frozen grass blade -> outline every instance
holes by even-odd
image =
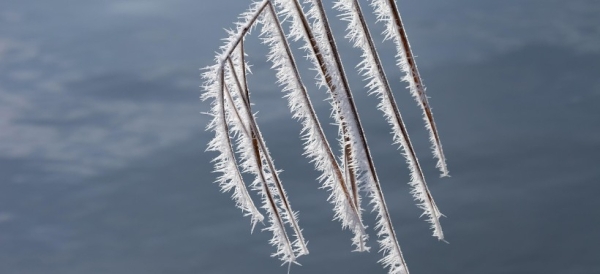
[[[279,82],[283,87],[283,91],[287,93],[288,104],[294,118],[299,119],[303,124],[302,137],[305,141],[304,147],[305,153],[314,163],[316,169],[322,173],[319,179],[325,188],[331,191],[330,200],[334,205],[335,219],[340,219],[344,228],[349,227],[358,238],[367,239],[359,211],[353,202],[351,194],[346,188],[342,172],[330,147],[314,110],[308,94],[301,80],[300,75],[285,36],[274,9],[271,5],[268,11],[269,16],[265,16],[263,23],[264,27],[262,32],[263,42],[269,46],[270,50],[268,58],[273,64]]]
[[[441,215],[436,205],[428,188],[421,168],[417,157],[410,140],[408,133],[397,105],[393,96],[391,88],[388,82],[381,62],[362,12],[360,5],[357,0],[340,0],[336,2],[335,8],[342,12],[342,19],[348,22],[348,32],[347,37],[353,42],[354,46],[362,50],[362,60],[358,66],[360,72],[365,76],[365,80],[369,83],[366,86],[371,94],[376,94],[380,101],[378,108],[382,110],[387,121],[393,128],[393,136],[394,142],[400,144],[408,163],[411,174],[411,181],[408,183],[413,187],[412,194],[419,203],[419,207],[424,209],[423,215],[428,216],[428,220],[432,227],[434,236],[440,240],[444,240],[443,233],[439,219]]]
[[[371,155],[355,104],[344,71],[340,56],[335,43],[322,2],[315,0],[310,0],[311,6],[308,12],[308,17],[313,19],[313,29],[315,29],[317,44],[325,54],[326,64],[329,68],[330,73],[334,73],[332,78],[337,82],[336,87],[344,87],[336,93],[340,110],[347,123],[351,146],[355,157],[357,170],[360,177],[358,182],[362,182],[374,206],[378,221],[376,227],[379,236],[380,250],[384,253],[384,257],[380,262],[389,269],[389,273],[409,273],[395,234],[389,213]]]
[[[291,21],[291,27],[288,37],[293,40],[297,40],[301,39],[306,43],[302,48],[310,53],[307,57],[319,72],[318,78],[319,80],[318,85],[327,87],[329,91],[330,99],[333,108],[332,115],[339,127],[340,141],[343,155],[344,177],[346,179],[347,191],[352,193],[354,207],[357,208],[359,217],[361,218],[360,198],[357,185],[354,156],[353,157],[348,131],[348,127],[346,123],[339,107],[337,96],[337,91],[341,85],[334,77],[336,75],[329,72],[331,68],[326,64],[326,53],[322,52],[308,20],[298,0],[275,0],[275,3],[280,7],[283,17]],[[365,242],[367,237],[357,237],[355,233],[352,244],[356,246],[356,251],[370,251]]]
[[[242,168],[255,174],[257,179],[251,184],[262,193],[263,206],[269,214],[270,226],[265,229],[274,233],[270,243],[276,246],[278,250],[272,255],[289,264],[294,263],[299,255],[307,254],[304,241],[301,234],[297,234],[297,239],[295,243],[291,242],[286,232],[284,224],[286,220],[290,222],[296,219],[295,213],[289,210],[289,204],[282,213],[277,207],[287,203],[285,194],[282,189],[277,189],[277,186],[270,187],[268,182],[273,182],[278,173],[272,167],[268,173],[263,168],[264,159],[252,137],[257,127],[252,127],[253,115],[245,119],[237,112],[236,103],[229,91],[232,80],[232,75],[236,75],[235,68],[230,67],[229,77],[225,78],[225,64],[231,65],[230,57],[270,2],[266,1],[253,3],[250,9],[242,15],[242,21],[238,23],[236,32],[231,31],[225,45],[221,48],[222,52],[217,58],[217,64],[209,68],[203,75],[205,82],[204,88],[207,92],[200,98],[204,100],[213,98],[213,104],[211,112],[214,117],[208,128],[215,131],[215,137],[209,145],[209,149],[213,148],[215,144],[229,138],[229,132],[220,129],[229,129],[226,124],[232,124],[231,131],[238,136],[238,145],[242,159]],[[219,156],[215,160],[216,168],[227,165],[221,161],[233,159]],[[229,115],[224,114],[226,102],[230,105]],[[293,244],[303,247],[296,255]],[[273,194],[273,187],[279,195]],[[243,92],[240,88],[240,96],[243,97]],[[296,225],[296,231],[300,232]],[[245,102],[240,105],[246,106]],[[224,100],[227,96],[228,101]]]
[[[263,170],[263,160],[251,134],[246,128],[244,124],[243,119],[237,109],[235,101],[232,97],[228,87],[224,86],[230,113],[230,122],[238,135],[240,136],[239,146],[243,156],[245,169],[256,176],[256,180],[252,185],[260,192],[263,202],[263,207],[268,213],[270,226],[264,229],[273,232],[273,238],[269,241],[272,245],[276,246],[277,250],[272,256],[277,257],[285,263],[289,264],[295,262],[297,257],[294,252],[293,244],[290,239],[285,229],[283,214],[277,204],[281,204],[280,200],[273,192],[272,187],[267,183],[271,180],[268,174]]]
[[[243,89],[231,60],[228,58],[230,77],[228,82],[235,86],[239,97],[243,99],[244,103],[238,104],[242,110],[242,115],[247,123],[252,133],[253,142],[255,147],[257,147],[256,152],[263,156],[266,164],[265,168],[269,171],[268,176],[272,181],[278,197],[284,212],[281,214],[283,218],[292,228],[296,237],[294,243],[296,255],[299,256],[308,254],[308,250],[297,220],[297,213],[292,210],[285,191],[283,188],[278,172],[271,157],[253,114],[250,109],[249,97],[245,98]]]
[[[222,92],[216,92],[217,97],[213,106],[213,113],[216,113],[213,118],[209,126],[215,133],[215,138],[210,142],[207,150],[220,152],[219,155],[213,161],[215,164],[215,172],[222,173],[216,180],[224,193],[234,190],[232,197],[236,203],[236,206],[251,217],[252,231],[257,222],[262,222],[265,218],[257,209],[249,194],[239,169],[229,134],[229,128],[227,123],[224,100]],[[223,87],[223,82],[220,76],[218,80],[210,85],[213,88]]]
[[[406,74],[402,79],[408,83],[411,94],[419,104],[423,112],[423,118],[430,136],[430,141],[432,145],[434,157],[438,160],[436,166],[441,171],[441,177],[448,177],[449,173],[439,135],[422,81],[416,64],[398,8],[395,0],[370,0],[379,21],[384,22],[385,26],[384,35],[386,40],[393,39],[397,49],[397,63],[401,70]]]

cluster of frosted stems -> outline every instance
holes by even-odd
[[[265,213],[268,220],[266,230],[272,233],[271,243],[277,250],[271,255],[288,264],[297,263],[297,258],[310,252],[300,229],[297,212],[293,211],[279,173],[269,152],[253,113],[247,77],[249,69],[245,59],[244,39],[254,27],[260,27],[260,35],[269,52],[266,58],[271,63],[291,113],[302,125],[301,139],[304,143],[305,154],[320,173],[318,180],[329,193],[329,202],[333,205],[334,219],[353,232],[352,243],[356,251],[368,251],[368,235],[362,218],[361,195],[366,195],[376,214],[375,230],[383,257],[380,262],[391,273],[409,273],[398,242],[363,128],[323,4],[320,0],[265,0],[254,2],[241,16],[234,29],[230,30],[213,66],[208,67],[202,75],[204,82],[202,100],[211,100],[211,121],[207,128],[216,134],[208,146],[208,150],[217,152],[218,156],[213,160],[215,170],[219,175],[217,182],[223,192],[231,192],[236,205],[251,219],[252,230],[258,222],[264,223]],[[393,143],[399,146],[410,170],[411,193],[430,224],[435,238],[445,240],[439,220],[442,215],[431,195],[382,65],[358,0],[336,0],[333,7],[347,24],[346,37],[362,54],[358,68],[366,83],[366,89],[379,99],[378,108],[391,128]],[[405,76],[401,79],[408,83],[408,88],[422,110],[426,129],[428,130],[434,156],[442,176],[449,176],[444,155],[428,101],[395,0],[368,0],[378,20],[385,25],[384,38],[395,42],[397,64]],[[339,154],[333,150],[327,140],[296,65],[289,41],[299,41],[317,75],[317,86],[326,88],[331,106],[331,116],[338,128]],[[256,206],[249,191],[257,191],[262,205]],[[251,174],[253,181],[247,184],[244,180],[243,173]],[[285,31],[281,20],[289,26]]]

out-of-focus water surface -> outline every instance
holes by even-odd
[[[208,119],[208,104],[199,102],[199,67],[208,66],[236,16],[248,6],[249,1],[136,0],[132,1],[35,1],[3,0],[0,6],[0,273],[37,274],[284,273],[288,270],[270,256],[269,234],[259,228],[251,236],[249,221],[236,209],[228,194],[219,194],[210,162],[214,154],[204,152],[211,134],[203,131]],[[427,0],[399,2],[442,138],[452,178],[438,179],[418,108],[408,94],[393,61],[394,49],[390,41],[378,45],[436,202],[447,218],[441,220],[450,245],[435,240],[410,197],[406,164],[391,142],[389,130],[375,107],[377,99],[366,96],[360,76],[352,70],[359,54],[341,36],[337,36],[355,94],[399,239],[412,273],[600,273],[600,210],[600,34],[600,2],[591,0],[451,1]],[[367,217],[373,251],[367,254],[351,253],[350,233],[331,220],[333,213],[310,165],[301,155],[300,126],[288,116],[285,104],[261,55],[265,53],[255,37],[248,40],[249,61],[254,64],[251,85],[261,127],[279,168],[294,209],[298,212],[312,254],[301,258],[302,267],[292,266],[292,273],[386,273],[379,265],[372,217]],[[303,76],[325,125],[329,111],[323,95],[311,82],[315,73],[307,70]],[[336,30],[344,27],[332,17]],[[382,29],[371,21],[375,33]]]

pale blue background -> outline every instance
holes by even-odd
[[[285,273],[288,269],[269,256],[268,232],[250,234],[249,220],[236,209],[228,194],[219,194],[209,160],[216,155],[203,152],[212,134],[203,131],[208,119],[208,104],[199,102],[199,68],[210,65],[227,29],[250,1],[231,0],[45,1],[2,0],[0,7],[0,274],[116,274]],[[592,0],[561,1],[557,0],[481,1],[403,0],[399,3],[436,118],[452,175],[451,179],[438,179],[418,109],[399,80],[400,74],[394,64],[392,43],[379,44],[384,61],[436,202],[448,217],[442,220],[449,245],[435,241],[408,193],[408,173],[402,157],[392,145],[389,130],[375,107],[376,98],[365,96],[360,77],[353,70],[358,54],[341,35],[337,36],[351,80],[399,238],[412,273],[600,273],[600,199],[600,2]],[[308,161],[301,156],[299,125],[290,118],[270,73],[261,56],[265,51],[256,38],[248,39],[249,60],[254,64],[251,85],[262,130],[280,169],[294,209],[298,211],[311,251],[291,273],[385,273],[378,264],[372,217],[368,218],[374,252],[363,254],[350,252],[350,233],[331,220],[332,211]],[[315,72],[305,71],[303,76],[325,123],[329,111],[323,93],[311,84]],[[344,27],[332,16],[337,31]],[[370,22],[376,33],[382,28]]]

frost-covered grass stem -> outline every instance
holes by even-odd
[[[268,168],[276,189],[277,193],[286,212],[287,218],[297,238],[296,244],[298,248],[298,255],[304,255],[309,253],[300,228],[297,222],[297,214],[292,210],[278,174],[279,173],[275,167],[264,140],[249,106],[250,105],[246,98],[245,103],[240,104],[243,112],[251,130],[254,139],[258,145],[258,149],[256,151],[264,157],[266,164],[266,168]],[[233,78],[238,80],[234,81],[238,88],[236,90],[241,98],[244,98],[244,93],[240,83],[235,69],[232,66],[229,71],[233,76]]]
[[[344,172],[346,183],[348,190],[352,195],[354,207],[357,208],[359,217],[361,218],[360,198],[358,190],[357,175],[354,165],[355,163],[350,142],[348,127],[339,105],[336,91],[342,87],[334,78],[335,74],[329,70],[331,69],[326,63],[326,57],[330,54],[323,52],[317,42],[318,40],[313,33],[313,29],[303,10],[299,0],[274,0],[280,8],[285,18],[291,19],[292,25],[290,33],[288,37],[293,40],[303,39],[305,42],[303,49],[310,53],[308,57],[314,65],[319,74],[321,81],[317,84],[328,88],[333,110],[332,115],[339,127],[340,141],[342,147]],[[367,237],[354,237],[353,244],[357,247],[356,251],[370,251],[365,242]]]
[[[209,145],[209,150],[220,151],[220,156],[214,160],[215,164],[215,171],[222,174],[218,179],[219,184],[223,192],[227,192],[233,189],[233,197],[238,207],[251,216],[252,231],[257,222],[262,222],[265,218],[258,210],[254,204],[248,192],[239,168],[237,162],[230,136],[228,135],[229,129],[227,122],[224,97],[222,91],[217,94],[218,98],[213,108],[217,109],[217,115],[214,116],[212,126],[218,134]],[[215,87],[223,86],[222,72],[219,81],[215,83]]]
[[[340,168],[324,134],[307,92],[303,84],[290,48],[274,8],[270,5],[269,9],[270,17],[265,16],[263,24],[264,28],[262,34],[265,44],[269,45],[270,51],[268,58],[272,63],[277,72],[278,81],[283,87],[283,91],[287,92],[288,105],[294,117],[300,120],[303,125],[303,134],[305,154],[312,158],[317,170],[323,172],[319,179],[323,182],[323,186],[331,191],[330,200],[334,205],[335,219],[339,219],[344,227],[350,227],[357,238],[366,239],[366,235],[359,211],[353,202],[351,194],[346,188],[345,181]]]
[[[284,220],[285,216],[290,214],[285,212],[281,212],[277,204],[280,199],[272,193],[272,190],[268,183],[271,177],[263,170],[263,158],[252,134],[248,131],[244,125],[243,119],[235,106],[235,102],[228,87],[226,85],[224,89],[230,106],[230,110],[234,115],[232,123],[236,124],[238,129],[242,131],[244,140],[241,145],[246,151],[246,156],[250,155],[248,161],[253,161],[254,165],[248,165],[257,178],[257,180],[254,184],[256,189],[260,190],[263,201],[263,207],[268,211],[271,224],[266,230],[272,231],[274,235],[270,242],[277,247],[277,252],[272,256],[279,256],[281,260],[287,263],[296,262],[297,257],[294,251],[293,245],[285,229]],[[249,149],[248,146],[243,144],[252,144]]]
[[[437,207],[427,186],[425,178],[398,107],[396,103],[390,86],[384,71],[383,67],[360,6],[358,0],[337,0],[335,7],[342,12],[342,19],[348,22],[347,33],[347,37],[353,42],[354,46],[362,50],[362,60],[358,66],[360,71],[365,76],[369,92],[378,96],[380,100],[378,108],[382,110],[387,121],[393,128],[393,136],[394,142],[400,144],[408,163],[411,174],[411,180],[409,184],[413,187],[412,194],[419,203],[419,207],[424,208],[424,215],[428,216],[433,229],[433,235],[440,240],[444,240],[443,233],[439,219],[442,216]]]
[[[373,6],[379,21],[384,22],[385,26],[384,36],[386,40],[392,39],[396,45],[397,51],[397,63],[401,70],[407,74],[402,79],[408,83],[411,94],[419,104],[423,112],[423,118],[430,135],[430,141],[432,145],[434,157],[438,159],[436,166],[440,170],[442,178],[449,176],[446,160],[439,135],[423,84],[410,45],[404,25],[402,21],[398,7],[395,0],[371,0],[371,5]]]
[[[359,169],[366,174],[361,177],[371,198],[378,216],[378,222],[375,229],[379,229],[378,233],[381,250],[385,255],[381,261],[384,266],[389,268],[390,273],[409,273],[399,245],[397,239],[377,174],[375,168],[359,116],[344,71],[339,52],[335,43],[322,2],[317,0],[310,0],[312,7],[308,14],[313,17],[316,23],[314,28],[321,32],[317,37],[321,48],[328,47],[331,60],[327,63],[334,67],[336,75],[344,87],[338,95],[341,112],[348,121],[351,142]]]

